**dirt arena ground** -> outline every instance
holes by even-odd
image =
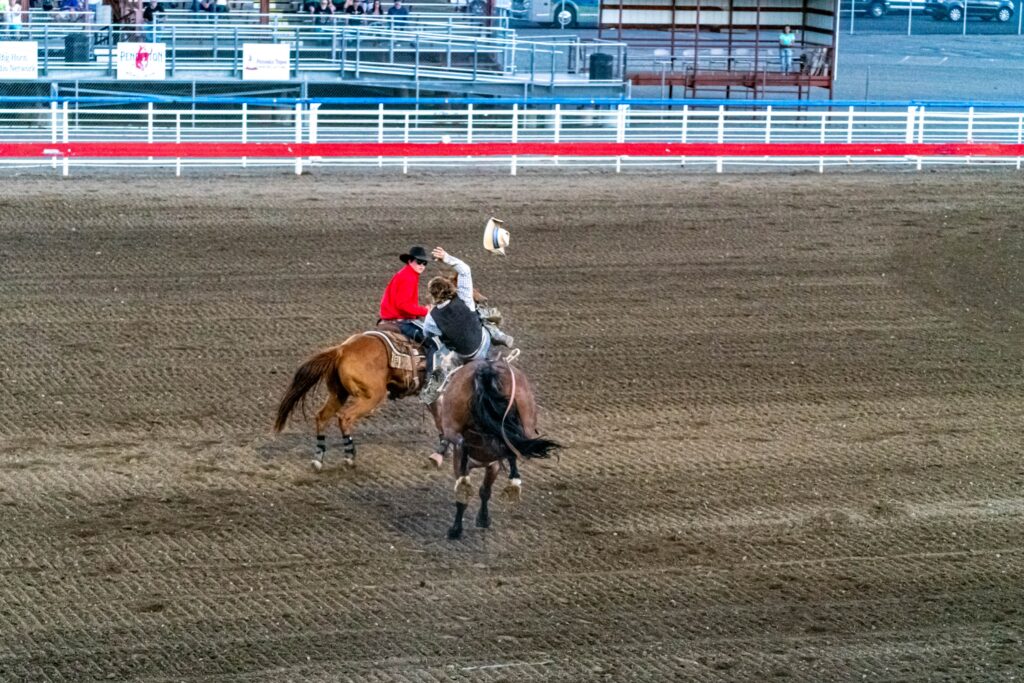
[[[1021,174],[979,171],[968,173],[706,175],[579,173],[362,175],[330,173],[144,179],[8,177],[0,210],[0,680],[293,681],[767,681],[1008,681],[1024,677],[1024,242]],[[473,263],[479,285],[503,309],[541,399],[543,431],[567,445],[560,459],[526,464],[522,505],[494,504],[493,527],[450,543],[452,473],[422,468],[433,437],[425,412],[415,400],[388,404],[360,429],[359,467],[343,470],[336,428],[324,474],[310,472],[311,426],[299,418],[279,437],[270,432],[274,410],[292,372],[309,353],[368,326],[399,252],[414,242],[443,245]],[[490,258],[478,244],[487,216],[506,218],[513,232],[510,258]]]

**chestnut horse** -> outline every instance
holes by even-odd
[[[327,399],[316,415],[316,451],[311,464],[316,471],[321,471],[326,450],[325,427],[335,414],[344,440],[345,464],[353,466],[357,448],[352,436],[355,423],[373,411],[388,397],[401,398],[418,393],[423,384],[424,368],[417,361],[423,358],[416,345],[397,335],[399,350],[417,354],[411,356],[412,369],[393,368],[390,363],[391,349],[380,331],[370,331],[351,336],[342,343],[318,352],[297,369],[291,383],[279,405],[274,430],[280,433],[297,404],[304,400],[307,393],[323,382],[327,390]]]
[[[492,488],[502,462],[508,462],[509,482],[504,494],[512,501],[518,501],[521,493],[521,480],[517,464],[518,458],[544,458],[561,446],[557,442],[539,437],[536,427],[536,403],[532,389],[525,375],[505,360],[479,360],[467,364],[455,370],[436,410],[438,428],[453,450],[453,464],[455,476],[456,512],[454,523],[447,533],[450,540],[461,537],[463,530],[463,516],[473,492],[468,471],[473,468],[486,467],[484,480],[479,492],[481,506],[476,519],[476,526],[484,528],[491,526],[488,505]]]

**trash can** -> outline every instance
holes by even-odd
[[[613,79],[613,59],[612,55],[600,53],[595,53],[590,56],[590,80],[609,80]]]
[[[65,51],[64,49],[65,62],[70,63],[78,63],[90,61],[91,53],[90,35],[86,33],[70,33],[65,36]]]

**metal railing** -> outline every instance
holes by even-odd
[[[115,26],[75,23],[37,23],[24,26],[20,39],[38,42],[40,75],[49,76],[56,72],[93,72],[109,78],[117,72],[116,44],[122,40],[166,43],[167,76],[172,79],[184,72],[216,73],[226,78],[242,78],[242,51],[244,43],[286,43],[291,45],[292,72],[295,79],[305,72],[334,73],[340,78],[370,74],[407,77],[416,80],[447,80],[547,84],[595,81],[587,78],[588,56],[597,50],[615,55],[610,79],[595,79],[602,83],[623,83],[626,45],[619,43],[583,43],[575,36],[537,41],[519,39],[513,30],[447,23],[403,25],[367,20],[352,22],[341,19],[322,25],[249,24],[235,25],[160,24],[126,30]],[[68,36],[80,36],[87,45],[79,56],[68,52]]]
[[[179,172],[183,164],[210,164],[221,150],[232,150],[216,164],[263,163],[295,163],[299,166],[356,163],[401,163],[406,170],[412,162],[466,165],[501,162],[513,165],[567,163],[642,165],[712,162],[720,171],[725,164],[813,164],[823,171],[826,165],[861,163],[900,163],[969,162],[989,158],[1019,166],[1024,150],[1024,105],[1014,111],[936,110],[914,105],[901,110],[805,110],[768,106],[762,109],[697,108],[686,105],[674,110],[633,108],[626,104],[605,108],[574,108],[557,104],[539,107],[466,105],[451,109],[428,109],[409,106],[344,108],[331,100],[282,103],[258,101],[188,106],[154,103],[108,107],[77,101],[50,102],[47,108],[0,108],[0,158],[21,158],[17,163],[56,163],[56,158],[25,161],[32,147],[16,147],[20,143],[47,143],[68,164],[138,163],[148,148],[134,143],[200,144],[153,157],[173,156]],[[126,157],[114,161],[78,158],[89,153],[75,151],[75,142],[110,144],[109,155]],[[304,147],[256,161],[255,145],[277,143],[300,144]]]

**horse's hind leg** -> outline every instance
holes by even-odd
[[[448,538],[453,540],[461,537],[463,530],[463,517],[469,501],[472,495],[472,488],[468,472],[468,456],[465,452],[461,435],[451,440],[453,451],[453,464],[456,477],[455,491],[456,501],[456,513],[454,521],[448,532]]]
[[[444,456],[450,444],[450,442],[445,437],[441,426],[441,422],[438,411],[440,403],[436,401],[428,406],[430,412],[438,429],[438,448],[428,458],[428,466],[432,465],[438,468],[442,467]]]
[[[517,465],[517,459],[515,455],[511,455],[508,459],[509,469],[509,482],[503,491],[504,498],[511,503],[518,503],[521,499],[522,484]]]
[[[491,496],[493,484],[497,477],[499,468],[499,462],[492,462],[487,466],[483,483],[479,491],[481,506],[476,519],[476,526],[482,528],[490,528],[490,518],[488,506],[488,502]]]
[[[351,393],[338,414],[338,423],[344,439],[345,465],[353,466],[356,454],[356,447],[352,435],[354,425],[358,420],[372,412],[386,398],[386,388],[375,389],[371,388],[366,388],[358,394]]]
[[[323,462],[326,452],[326,437],[324,431],[326,425],[340,409],[342,405],[341,401],[332,393],[329,394],[323,406],[318,412],[316,416],[316,449],[311,464],[312,468],[318,472],[322,470],[323,466]]]

